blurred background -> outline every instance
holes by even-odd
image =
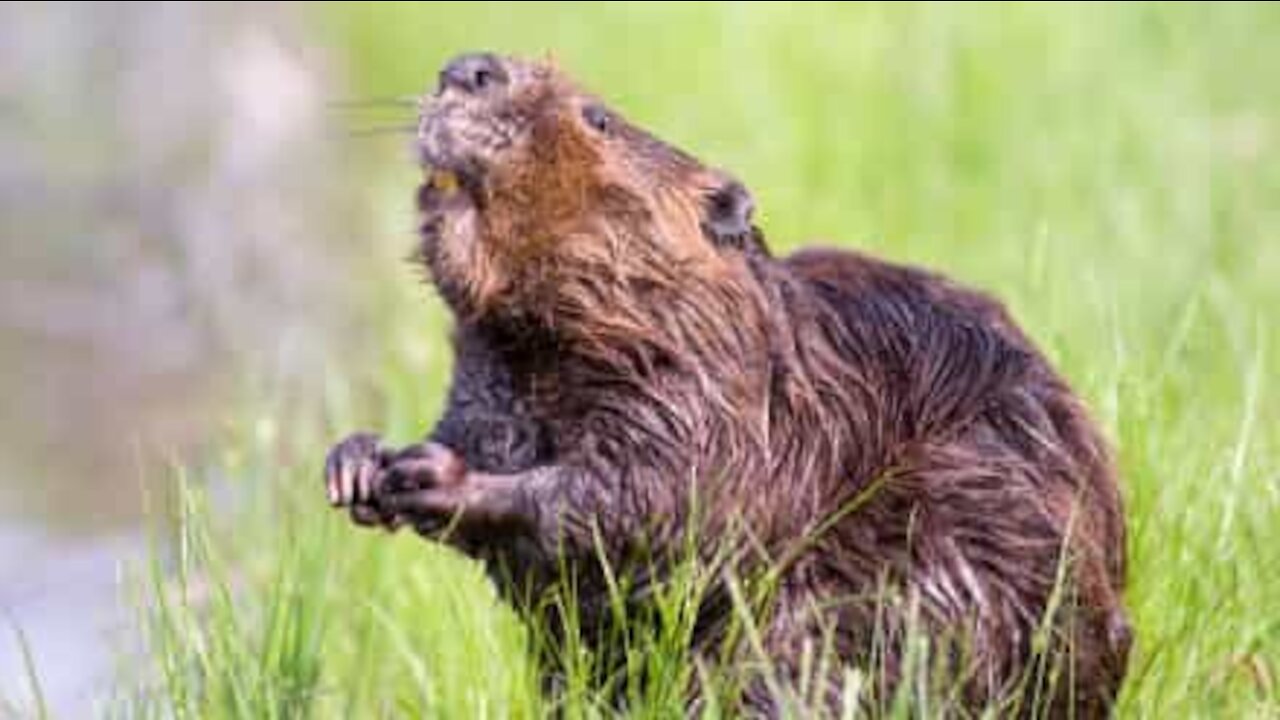
[[[1189,311],[1217,318],[1200,371],[1160,391],[1186,400],[1207,374],[1243,378],[1275,368],[1275,348],[1249,362],[1274,327],[1280,265],[1280,82],[1280,10],[1266,4],[1047,8],[1015,3],[963,9],[917,4],[546,4],[8,3],[0,8],[0,697],[25,698],[24,637],[52,706],[74,718],[91,705],[132,636],[121,570],[146,555],[172,506],[175,469],[231,452],[222,442],[230,428],[268,439],[292,432],[290,418],[321,417],[321,407],[388,394],[377,378],[390,362],[425,370],[405,391],[425,400],[410,424],[425,429],[447,363],[441,312],[404,258],[413,245],[408,110],[363,101],[412,95],[431,86],[440,63],[457,52],[478,47],[551,56],[629,115],[715,164],[733,169],[757,195],[763,224],[780,251],[817,237],[936,267],[1000,293],[1096,405],[1110,430],[1127,439],[1118,374],[1142,371]],[[1260,428],[1275,392],[1258,390]]]
[[[368,294],[374,232],[359,219],[366,203],[351,127],[328,109],[348,93],[339,53],[327,47],[305,23],[309,8],[261,4],[4,3],[0,8],[0,364],[0,600],[5,625],[0,646],[0,695],[14,692],[24,675],[10,626],[23,628],[55,705],[75,708],[110,669],[112,636],[128,636],[117,585],[121,561],[138,557],[145,547],[143,516],[162,517],[170,504],[173,464],[206,452],[235,395],[251,383],[281,396],[313,393],[340,338],[355,345],[361,293]],[[406,240],[383,232],[384,244]]]

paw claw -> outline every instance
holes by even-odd
[[[331,450],[325,465],[326,496],[331,505],[344,506],[367,499],[372,493],[382,472],[382,450],[378,437],[368,433],[358,433],[345,439]]]

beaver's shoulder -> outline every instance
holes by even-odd
[[[1004,304],[986,291],[959,282],[943,274],[918,266],[894,262],[861,251],[820,247],[812,247],[800,250],[782,259],[784,265],[814,288],[818,294],[828,300],[842,317],[870,327],[916,329],[922,324],[947,324],[989,330],[1005,344],[1030,351],[1033,346]]]

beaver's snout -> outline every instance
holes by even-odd
[[[468,94],[479,93],[495,85],[505,84],[508,80],[509,76],[501,60],[493,53],[469,53],[457,57],[447,63],[440,73],[439,80],[439,87],[441,91],[452,88]]]
[[[423,99],[418,126],[418,150],[424,166],[431,170],[446,170],[456,174],[466,190],[478,192],[482,180],[481,176],[496,160],[498,155],[514,143],[524,125],[513,120],[513,94],[507,91],[519,86],[521,77],[528,74],[527,68],[493,53],[475,52],[460,55],[447,62],[439,72],[437,89],[431,97]]]

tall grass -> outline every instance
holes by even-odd
[[[344,6],[316,8],[316,31],[346,51],[350,87],[334,95],[388,96],[424,89],[445,57],[479,47],[538,54],[548,52],[637,121],[739,175],[757,195],[763,226],[779,252],[814,238],[936,268],[998,294],[1085,396],[1118,448],[1129,521],[1130,587],[1137,645],[1119,711],[1134,717],[1256,717],[1280,714],[1280,145],[1280,7],[1265,4],[1113,5],[925,5],[627,4],[607,6],[541,4]],[[237,486],[241,503],[210,514],[198,489],[189,492],[172,572],[155,569],[143,598],[155,653],[141,679],[120,685],[119,714],[191,717],[535,717],[557,708],[570,717],[608,716],[611,707],[590,683],[592,659],[573,639],[550,650],[567,678],[553,706],[542,696],[536,658],[546,642],[501,603],[475,563],[412,537],[359,531],[325,506],[318,473],[328,443],[355,427],[376,427],[398,442],[423,433],[439,409],[448,366],[445,314],[396,259],[412,243],[409,200],[415,172],[405,161],[359,181],[380,218],[371,251],[385,253],[387,295],[377,322],[383,343],[343,359],[320,413],[286,412],[261,399],[250,402],[213,473]],[[673,716],[677,685],[699,672],[673,622],[627,649],[635,671],[666,678],[630,701],[638,717]],[[930,714],[929,691],[888,714]],[[681,593],[658,610],[682,618]],[[848,685],[861,688],[867,679],[851,671]],[[352,378],[375,377],[371,391]]]

